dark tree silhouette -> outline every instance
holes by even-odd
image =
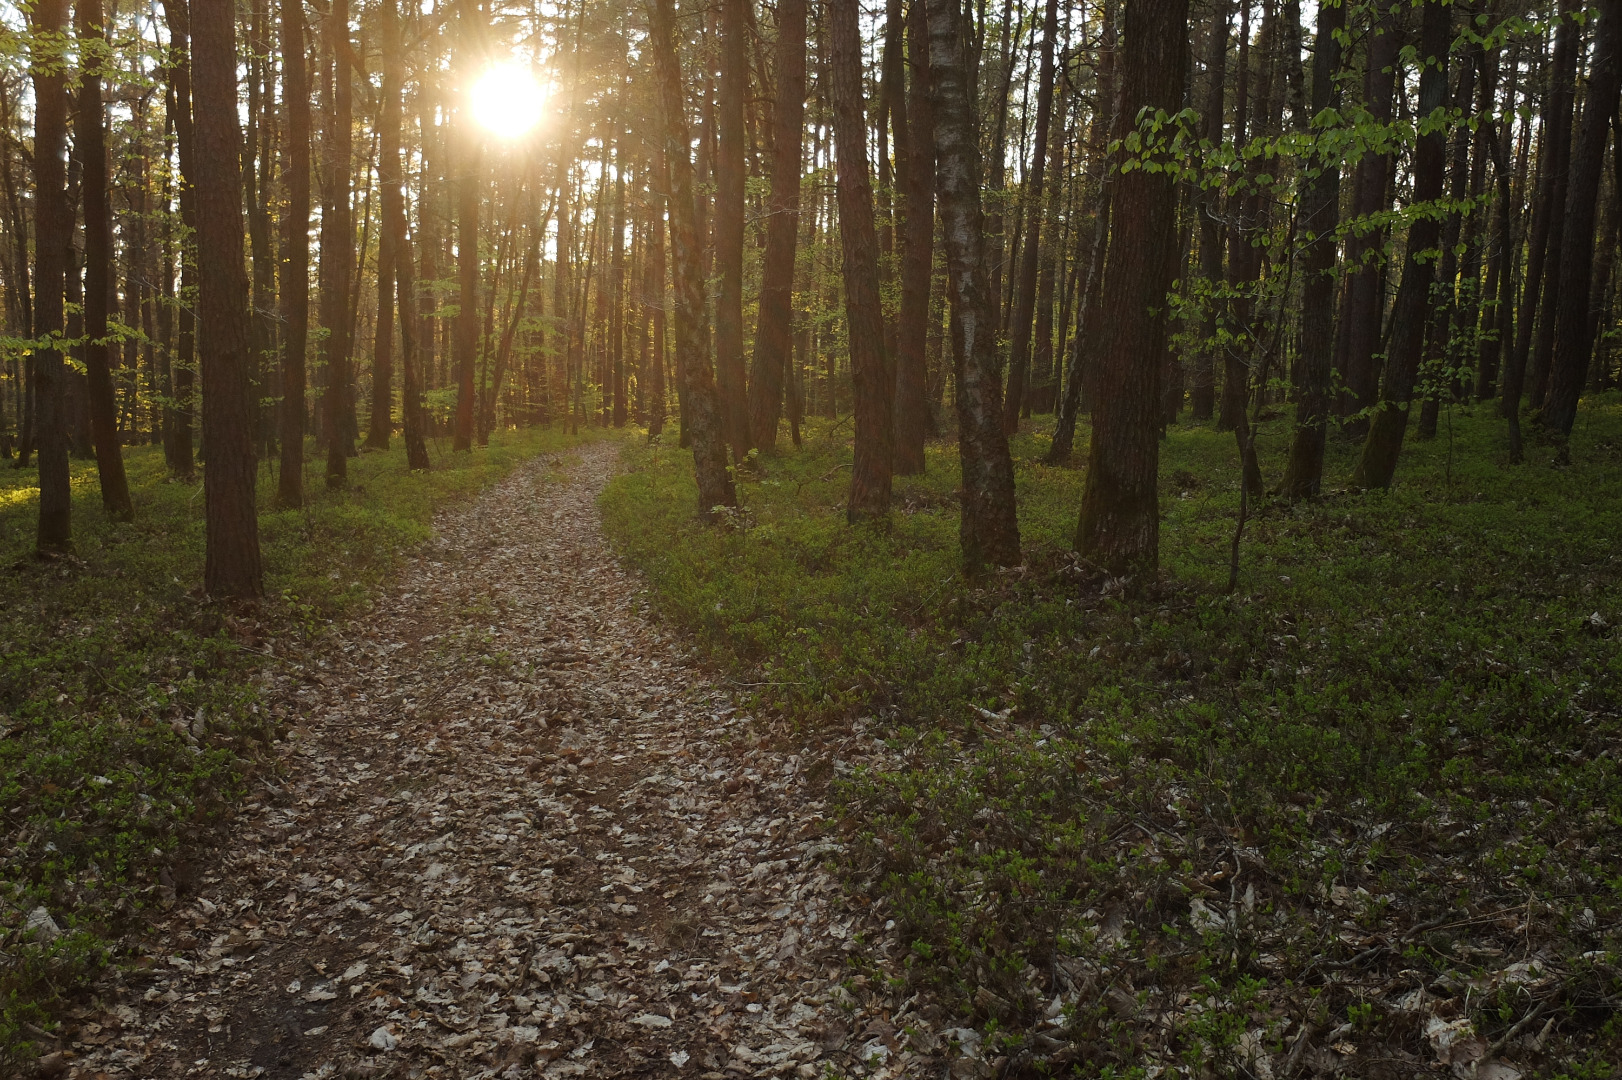
[[[837,165],[837,190],[847,328],[854,386],[854,463],[846,515],[852,521],[884,515],[890,507],[892,475],[894,372],[885,353],[885,332],[879,292],[878,243],[866,146],[867,134],[862,93],[862,52],[856,0],[830,0],[825,8],[829,38],[829,98],[833,109]]]
[[[1159,514],[1157,485],[1160,419],[1159,375],[1165,340],[1167,293],[1176,269],[1176,190],[1170,175],[1140,167],[1124,173],[1116,181],[1108,266],[1102,302],[1110,314],[1100,340],[1091,447],[1076,541],[1080,553],[1113,573],[1152,574],[1158,567]],[[1180,108],[1187,65],[1187,0],[1127,0],[1124,16],[1123,99],[1116,134],[1123,139],[1161,114],[1170,117]]]
[[[751,443],[764,451],[774,450],[792,344],[792,305],[796,242],[798,232],[803,141],[807,41],[805,0],[780,0],[777,11],[777,33],[775,51],[777,84],[773,118],[773,151],[766,241],[759,301],[759,312],[749,384]]]
[[[306,363],[309,296],[308,274],[309,252],[311,110],[302,0],[280,0],[280,28],[283,98],[286,114],[283,173],[287,199],[282,218],[283,263],[281,277],[281,312],[283,324],[281,357],[283,398],[280,414],[280,457],[276,503],[286,509],[303,505]]]
[[[245,273],[240,163],[241,143],[236,94],[237,67],[234,7],[213,0],[200,3],[192,19],[196,175],[190,179],[197,196],[199,291],[199,352],[204,388],[203,435],[208,457],[205,476],[205,590],[214,596],[257,597],[263,593],[255,498],[256,475],[252,365],[249,344],[248,282]]]
[[[684,384],[683,427],[690,440],[695,462],[700,516],[710,521],[717,506],[736,506],[734,486],[728,467],[723,415],[706,346],[705,286],[701,263],[684,95],[673,36],[673,0],[652,0],[650,46],[655,64],[667,186],[675,305],[675,343],[679,373]]]
[[[1312,153],[1305,161],[1299,227],[1305,240],[1300,262],[1303,279],[1301,314],[1301,350],[1296,365],[1296,418],[1289,460],[1281,490],[1286,497],[1294,499],[1317,496],[1321,484],[1330,401],[1334,339],[1333,334],[1336,242],[1340,184],[1339,159],[1331,154]],[[1341,38],[1345,23],[1345,5],[1337,0],[1323,0],[1318,8],[1316,46],[1314,50],[1311,113],[1316,118],[1337,104],[1336,81],[1341,59]]]
[[[1423,351],[1427,314],[1436,268],[1436,250],[1441,238],[1441,222],[1431,213],[1415,218],[1409,229],[1401,281],[1393,309],[1389,345],[1379,401],[1352,481],[1357,487],[1388,488],[1394,475],[1409,418],[1410,405]],[[1426,118],[1445,106],[1447,87],[1447,54],[1450,41],[1450,7],[1438,0],[1429,0],[1423,5],[1420,50],[1423,66],[1420,76],[1418,116]],[[1440,126],[1418,137],[1415,155],[1413,201],[1431,204],[1442,197],[1445,177],[1445,133]]]
[[[101,71],[106,51],[104,19],[101,0],[78,0],[75,10],[76,31],[81,53],[81,73],[77,106],[76,152],[81,164],[81,195],[84,211],[85,276],[83,357],[87,371],[90,419],[103,505],[111,519],[132,521],[134,514],[119,441],[117,408],[109,361],[108,322],[113,256],[111,205],[108,191],[105,106],[102,100]]]
[[[66,0],[38,0],[30,14],[32,37],[31,73],[35,96],[34,174],[35,262],[34,333],[40,344],[31,354],[34,431],[40,486],[36,548],[42,555],[63,552],[72,548],[68,421],[65,394],[67,377],[60,346],[51,344],[65,332],[65,283],[72,227],[66,188],[67,93],[61,42],[66,18]]]

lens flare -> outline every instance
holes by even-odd
[[[539,123],[545,98],[544,90],[527,67],[509,62],[491,66],[472,87],[470,97],[472,114],[479,124],[496,136],[503,138],[516,138],[529,132]]]

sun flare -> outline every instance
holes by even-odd
[[[511,61],[491,66],[480,78],[471,89],[471,110],[478,123],[493,134],[502,138],[515,138],[526,134],[539,123],[545,97],[544,90],[527,67]]]

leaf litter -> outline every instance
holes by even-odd
[[[179,893],[170,888],[139,961],[111,974],[67,1028],[51,1068],[76,1077],[587,1077],[649,1074],[708,1078],[939,1075],[931,1049],[958,1057],[953,1075],[981,1073],[973,1031],[939,1033],[889,999],[903,964],[894,926],[840,884],[824,783],[811,780],[805,747],[774,739],[767,723],[742,713],[696,664],[690,645],[651,615],[637,578],[616,563],[600,531],[595,496],[617,467],[614,443],[585,445],[574,462],[538,459],[468,505],[441,514],[432,539],[365,616],[313,643],[289,646],[260,678],[287,735],[275,745],[280,760]],[[885,752],[859,725],[820,748],[846,769]]]

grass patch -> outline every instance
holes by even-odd
[[[1445,1050],[1459,1063],[1490,1050],[1549,1075],[1612,1075],[1622,1059],[1622,661],[1622,555],[1622,397],[1586,401],[1564,470],[1544,450],[1512,468],[1493,409],[1452,409],[1435,441],[1410,439],[1393,490],[1263,505],[1247,529],[1238,594],[1224,596],[1240,476],[1233,436],[1186,423],[1172,428],[1161,453],[1162,577],[1122,587],[1069,555],[1083,473],[1041,466],[1045,424],[1014,441],[1025,565],[972,581],[958,571],[955,449],[932,445],[927,476],[899,481],[889,521],[853,529],[842,523],[849,442],[823,427],[741,484],[743,508],[724,529],[696,524],[690,458],[671,447],[638,448],[602,503],[610,535],[647,576],[661,609],[690,630],[756,703],[802,723],[813,746],[822,725],[856,726],[890,740],[889,766],[856,773],[831,760],[857,853],[849,871],[899,922],[911,951],[907,979],[935,1002],[925,1024],[974,1023],[1013,1072],[1112,1075],[1209,1067],[1226,1076],[1310,1068],[1408,1076]],[[1264,471],[1277,478],[1287,453],[1288,417],[1277,416],[1258,432]],[[1328,477],[1349,476],[1356,448],[1332,440]]]
[[[169,481],[159,447],[130,448],[125,454],[138,519],[132,524],[110,523],[102,512],[94,462],[73,462],[75,555],[46,562],[32,556],[38,492],[36,471],[0,467],[0,811],[6,839],[0,849],[0,1061],[23,1058],[50,1023],[60,1000],[108,960],[112,943],[144,907],[172,898],[187,873],[186,846],[244,791],[260,747],[278,734],[254,687],[253,674],[278,638],[315,636],[331,622],[363,610],[371,590],[391,576],[406,549],[430,535],[433,512],[448,501],[471,496],[529,457],[575,446],[580,440],[547,428],[497,434],[490,446],[465,455],[440,454],[431,473],[408,475],[402,449],[352,458],[347,490],[327,492],[316,461],[306,482],[310,505],[295,511],[272,509],[273,476],[262,470],[260,526],[268,600],[252,606],[214,604],[200,595],[204,550],[202,486]]]

